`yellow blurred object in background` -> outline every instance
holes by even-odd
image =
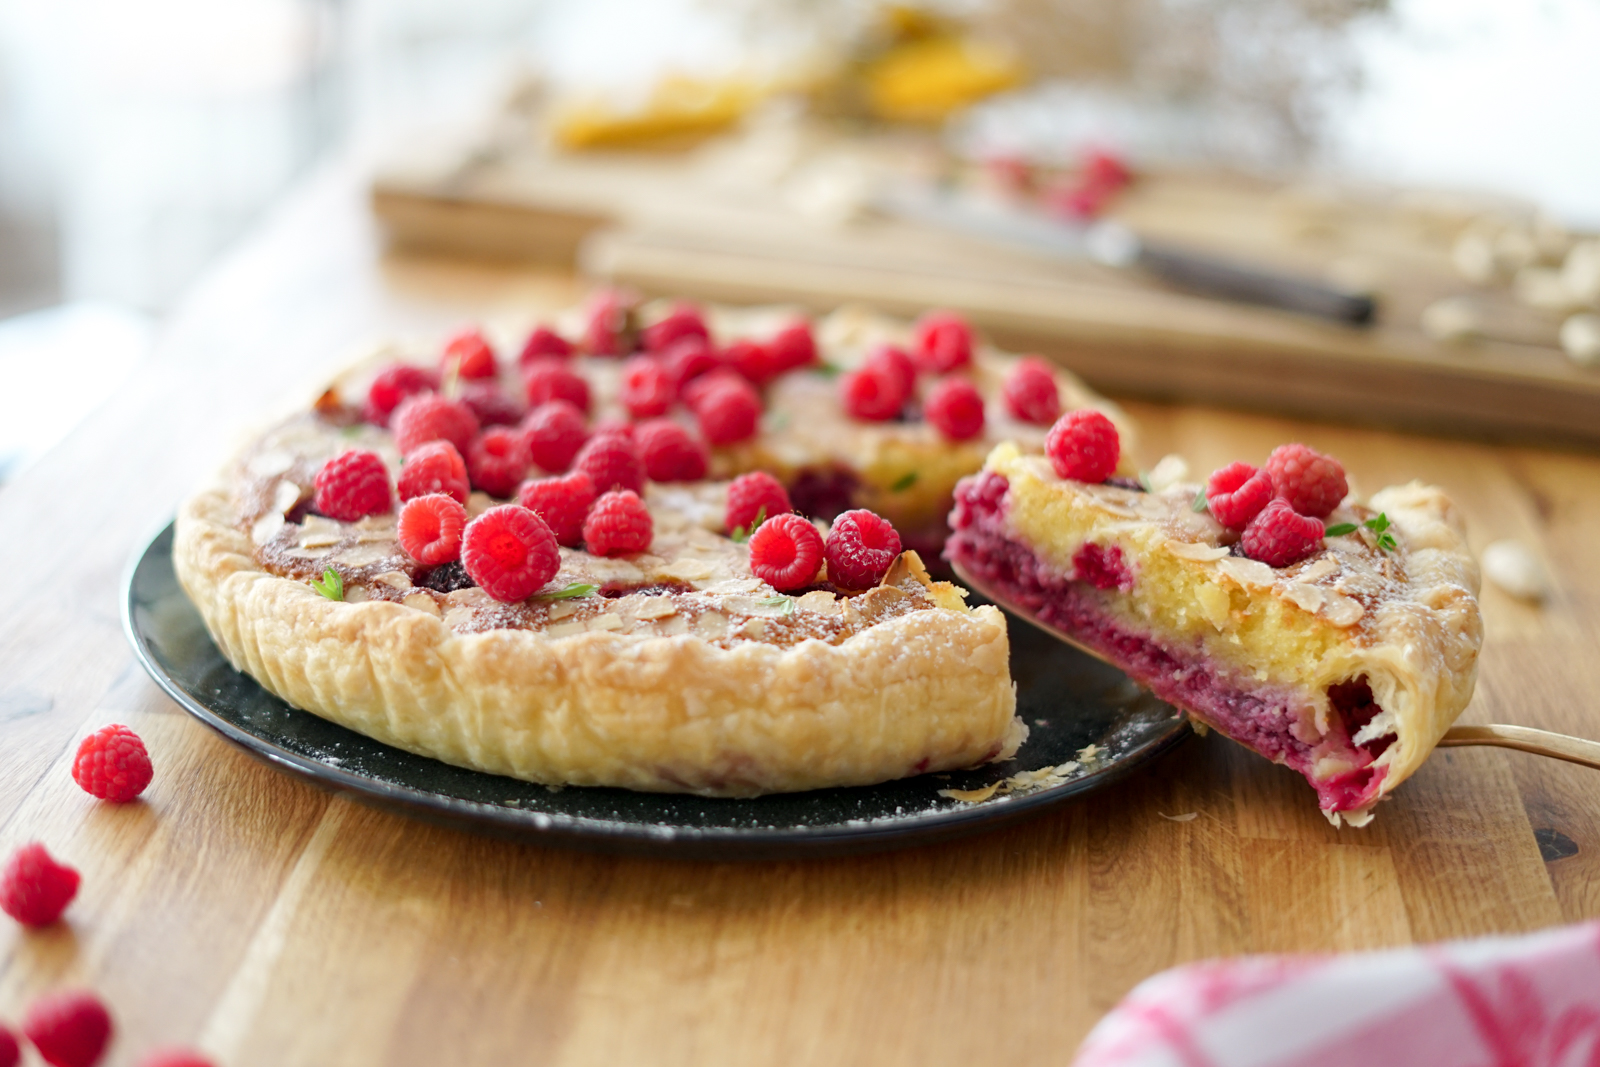
[[[599,148],[684,147],[726,130],[742,120],[754,104],[767,95],[767,91],[744,79],[705,81],[678,76],[669,76],[661,80],[640,107],[620,107],[612,101],[593,99],[556,108],[551,127],[552,136],[560,147],[577,150]]]
[[[863,73],[869,105],[876,116],[893,121],[935,122],[988,96],[1021,85],[1025,73],[1019,60],[1008,50],[996,44],[954,36],[917,37],[894,46],[871,62]]]

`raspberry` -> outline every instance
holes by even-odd
[[[493,349],[480,331],[474,328],[461,331],[447,342],[440,364],[440,376],[447,376],[452,366],[456,367],[459,378],[475,380],[482,379],[494,379],[497,375],[497,366]]]
[[[934,311],[923,316],[916,325],[914,336],[914,350],[917,362],[923,370],[936,374],[946,374],[969,365],[972,359],[973,336],[971,328],[964,318],[950,311]]]
[[[1120,439],[1115,425],[1103,414],[1093,409],[1078,409],[1064,415],[1056,422],[1047,435],[1045,449],[1058,476],[1093,483],[1104,482],[1115,471],[1120,455]]]
[[[422,444],[436,440],[448,440],[463,456],[479,429],[478,419],[465,404],[432,393],[408,398],[396,410],[391,420],[391,427],[401,454],[406,455]]]
[[[467,521],[467,513],[461,503],[447,495],[436,493],[417,497],[406,502],[400,510],[397,527],[400,546],[416,561],[426,566],[433,567],[458,559],[461,553],[463,531]]]
[[[644,468],[636,446],[629,436],[619,432],[602,432],[594,435],[581,449],[573,466],[589,475],[597,491],[605,492],[618,487],[636,492],[642,491],[644,480]]]
[[[573,352],[574,346],[562,336],[545,326],[539,325],[531,332],[519,354],[518,365],[524,367],[542,357],[569,357]]]
[[[752,339],[738,339],[725,348],[721,354],[723,364],[732,368],[754,385],[760,387],[766,385],[785,370],[770,347]]]
[[[633,419],[647,419],[664,415],[675,401],[677,393],[667,373],[655,358],[644,355],[629,357],[624,367],[622,390],[622,402]]]
[[[594,504],[584,522],[583,535],[587,550],[594,555],[612,556],[644,552],[649,548],[653,537],[653,520],[644,503],[636,493],[625,489],[602,494]]]
[[[593,482],[587,474],[580,470],[561,476],[527,481],[518,489],[518,503],[543,518],[554,534],[559,544],[571,548],[578,548],[582,541],[583,523],[597,496]]]
[[[466,464],[454,445],[447,441],[439,440],[423,444],[404,457],[397,483],[398,492],[401,502],[429,494],[442,493],[465,505],[470,487]]]
[[[354,522],[368,515],[386,512],[392,507],[392,496],[386,467],[381,457],[369,450],[350,450],[330,459],[321,467],[315,477],[314,509],[321,514],[340,521]]]
[[[1324,526],[1319,519],[1298,514],[1284,499],[1274,499],[1253,518],[1243,531],[1240,544],[1246,556],[1274,567],[1285,567],[1313,554],[1323,546]]]
[[[72,768],[72,777],[85,791],[100,799],[118,803],[131,801],[149,785],[153,775],[152,763],[142,740],[128,727],[113,723],[89,735],[79,745]]]
[[[963,441],[977,436],[984,430],[984,400],[972,383],[964,379],[952,377],[939,382],[929,392],[924,403],[924,416],[946,438],[953,441]]]
[[[437,379],[431,372],[405,364],[396,363],[385,368],[378,373],[369,389],[363,408],[363,420],[377,425],[387,426],[394,409],[407,397],[422,392],[431,391],[437,387]]]
[[[783,514],[764,522],[749,538],[751,572],[780,592],[787,592],[811,584],[816,575],[824,553],[823,538],[811,522],[797,515]]]
[[[1050,425],[1060,416],[1060,402],[1058,386],[1049,364],[1037,357],[1027,357],[1018,362],[1007,374],[1002,385],[1002,397],[1009,413],[1018,420],[1037,425]]]
[[[558,473],[568,469],[585,441],[587,433],[582,413],[574,406],[564,401],[555,400],[535,408],[524,420],[520,427],[524,435],[532,461],[544,471]]]
[[[16,1037],[11,1031],[4,1026],[0,1026],[0,1067],[15,1067],[21,1061],[21,1050]]]
[[[13,853],[0,872],[0,909],[18,922],[30,927],[43,927],[55,922],[75,896],[80,882],[78,871],[55,861],[41,843],[34,842],[23,846]],[[0,1063],[4,1063],[4,1056],[0,1054]]]
[[[466,525],[462,541],[461,561],[469,576],[492,598],[507,603],[522,601],[545,586],[560,569],[560,556],[555,536],[544,520],[524,507],[509,504],[490,508]]]
[[[138,1067],[213,1067],[212,1061],[191,1050],[178,1048],[157,1049],[139,1061]]]
[[[783,328],[769,341],[767,346],[780,374],[789,371],[809,366],[817,361],[818,351],[809,322],[799,321]]]
[[[698,402],[692,405],[703,435],[712,446],[733,444],[754,437],[758,429],[762,408],[760,397],[749,384],[741,380],[730,380],[714,384],[698,397]]]
[[[1343,467],[1337,460],[1313,450],[1304,444],[1294,443],[1280,446],[1269,456],[1265,468],[1271,479],[1275,494],[1284,499],[1301,515],[1324,519],[1336,508],[1348,492],[1348,485]]]
[[[1267,472],[1240,461],[1212,473],[1205,487],[1207,507],[1214,518],[1226,528],[1241,530],[1262,510],[1273,497],[1272,481]]]
[[[685,385],[681,392],[681,399],[693,412],[704,397],[718,386],[730,383],[743,389],[751,389],[748,380],[731,368],[720,365],[712,371],[694,378]]]
[[[496,381],[468,382],[460,390],[459,399],[478,419],[480,426],[505,425],[514,425],[520,421],[524,414],[522,406],[500,388]]]
[[[909,397],[909,391],[903,388],[897,376],[891,371],[869,367],[841,375],[839,381],[840,401],[847,413],[855,418],[873,421],[888,421],[899,415]]]
[[[597,294],[591,303],[582,343],[582,347],[591,354],[599,356],[615,356],[626,355],[636,350],[632,300],[623,293],[608,289]]]
[[[582,412],[588,412],[591,404],[588,382],[563,361],[552,356],[533,361],[525,368],[524,381],[529,405],[538,406],[557,399],[565,400]]]
[[[1097,217],[1107,209],[1114,189],[1107,187],[1080,181],[1059,186],[1047,192],[1044,199],[1047,210],[1057,217],[1080,222]]]
[[[759,517],[770,518],[792,512],[791,501],[783,485],[768,472],[754,471],[735,478],[728,484],[726,492],[725,531],[729,533],[741,528],[749,530]]]
[[[893,525],[871,511],[859,509],[844,512],[834,520],[825,544],[828,580],[839,589],[860,590],[878,586],[901,551],[901,540]]]
[[[101,1058],[112,1034],[112,1020],[106,1008],[94,994],[87,991],[68,991],[50,995],[34,1002],[27,1011],[22,1028],[25,1035],[34,1045],[44,1060],[53,1067],[93,1067]]]
[[[517,486],[526,474],[531,461],[526,437],[520,431],[504,427],[497,427],[485,431],[474,441],[466,457],[473,487],[498,498],[507,498],[513,495]]]
[[[909,399],[915,387],[917,368],[911,357],[901,348],[890,345],[881,345],[871,352],[863,364],[863,369],[871,369],[886,373],[904,398]]]
[[[701,376],[716,370],[722,365],[702,338],[690,337],[673,345],[660,356],[661,365],[671,383],[675,395],[682,397],[690,383]]]
[[[646,328],[643,333],[644,347],[651,353],[663,353],[684,338],[697,338],[709,348],[709,332],[700,311],[687,303],[679,303],[665,317]]]
[[[635,441],[648,478],[654,481],[667,482],[697,481],[705,477],[709,462],[709,452],[705,444],[694,437],[680,424],[669,419],[658,419],[639,423],[635,430]]]
[[[1089,185],[1109,189],[1116,189],[1128,184],[1133,176],[1129,167],[1120,157],[1106,150],[1094,149],[1086,153],[1081,166],[1083,180]]]

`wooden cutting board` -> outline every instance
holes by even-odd
[[[871,214],[845,224],[822,222],[794,208],[779,182],[731,183],[701,156],[632,154],[559,155],[526,145],[428,154],[381,170],[373,186],[373,205],[393,244],[399,248],[581,265],[589,275],[652,293],[736,302],[788,302],[822,311],[853,300],[909,316],[933,305],[960,309],[1002,346],[1048,354],[1108,393],[1162,400],[1197,401],[1326,419],[1492,438],[1600,445],[1600,372],[1573,365],[1556,345],[1560,316],[1520,305],[1507,289],[1474,289],[1449,264],[1450,242],[1467,215],[1441,200],[1381,191],[1318,193],[1222,173],[1147,173],[1115,204],[1116,215],[1145,237],[1312,278],[1363,277],[1381,301],[1377,326],[1358,328],[1177,292],[1142,274],[1004,248],[979,239]],[[1466,294],[1479,303],[1490,337],[1464,345],[1435,342],[1420,330],[1421,311],[1440,297]]]

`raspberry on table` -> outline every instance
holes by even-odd
[[[757,434],[762,408],[761,398],[748,383],[739,379],[716,383],[698,396],[693,408],[704,437],[713,446],[727,445],[747,440]]]
[[[971,382],[959,377],[951,377],[937,383],[928,393],[923,405],[924,416],[946,439],[954,441],[970,440],[982,433],[985,421],[985,410],[983,398]]]
[[[588,435],[583,414],[574,406],[566,401],[555,400],[535,408],[520,424],[532,462],[546,472],[557,473],[567,470],[582,447]]]
[[[398,496],[402,502],[433,493],[442,493],[462,504],[466,503],[470,490],[467,466],[461,455],[449,441],[439,440],[423,444],[404,457],[397,481]]]
[[[431,568],[460,558],[463,531],[467,522],[467,512],[461,503],[449,496],[437,493],[412,498],[403,505],[399,514],[397,526],[400,545],[417,562]]]
[[[101,1058],[111,1038],[113,1027],[110,1014],[100,1000],[90,991],[73,990],[48,995],[37,1000],[29,1007],[23,1022],[23,1033],[34,1045],[44,1060],[53,1067],[93,1067]]]
[[[125,725],[113,724],[91,733],[79,745],[72,768],[73,779],[87,792],[100,799],[118,803],[130,801],[143,792],[153,778],[153,767],[147,751],[140,737]]]
[[[653,539],[653,520],[644,502],[631,490],[622,489],[604,493],[595,502],[584,522],[583,535],[587,550],[594,555],[613,556],[645,552]]]
[[[698,309],[686,303],[680,302],[664,317],[643,330],[644,347],[651,353],[663,353],[677,342],[690,337],[697,338],[709,347],[710,335],[702,315]]]
[[[553,357],[547,357],[530,362],[524,369],[524,382],[528,403],[536,407],[553,400],[565,400],[582,412],[588,412],[592,403],[587,381],[563,360]]]
[[[582,344],[585,351],[595,356],[619,356],[629,354],[635,350],[636,334],[633,319],[633,299],[618,290],[605,290],[596,294],[589,306]]]
[[[441,376],[447,376],[452,366],[456,367],[459,379],[494,379],[497,374],[497,365],[493,348],[479,329],[469,328],[458,333],[447,342],[440,364]]]
[[[672,387],[675,396],[683,397],[692,382],[703,376],[719,369],[722,365],[705,340],[697,337],[687,337],[672,345],[658,356],[661,365]]]
[[[818,360],[818,350],[810,323],[802,320],[783,327],[767,342],[767,348],[779,374],[810,366]]]
[[[497,498],[509,498],[527,473],[531,460],[526,437],[520,430],[504,427],[494,427],[483,432],[473,443],[466,457],[473,487]]]
[[[825,542],[828,580],[838,588],[848,590],[865,590],[879,585],[902,550],[901,538],[891,523],[869,510],[858,509],[844,512],[834,520]]]
[[[720,362],[736,371],[756,387],[763,387],[786,370],[770,346],[752,338],[742,338],[735,340],[723,349]]]
[[[80,872],[55,860],[40,842],[32,842],[21,847],[14,852],[0,871],[0,909],[21,924],[31,927],[43,927],[56,922],[75,896],[80,883]]]
[[[658,360],[648,355],[638,355],[629,358],[624,366],[622,386],[622,402],[633,419],[648,419],[664,415],[676,400],[677,392],[667,373]]]
[[[1085,154],[1080,167],[1083,180],[1088,184],[1109,189],[1115,189],[1127,185],[1132,179],[1133,175],[1129,166],[1120,156],[1104,149],[1092,149]]]
[[[779,592],[788,592],[812,584],[824,555],[824,539],[811,522],[795,514],[781,514],[767,520],[752,534],[749,541],[751,572]]]
[[[606,492],[618,487],[638,493],[642,491],[645,477],[643,464],[634,441],[629,435],[619,432],[598,432],[583,445],[573,466],[589,475],[597,491]]]
[[[634,439],[649,480],[661,482],[697,481],[705,477],[709,466],[709,450],[703,442],[691,435],[685,427],[670,419],[652,419],[636,425]]]
[[[363,406],[363,420],[377,425],[387,426],[394,410],[406,397],[436,389],[438,385],[438,378],[430,372],[408,364],[396,363],[382,369],[373,380]]]
[[[1056,217],[1080,222],[1098,217],[1109,205],[1114,189],[1081,181],[1074,181],[1048,190],[1043,197],[1047,211]]]
[[[401,454],[406,455],[419,446],[433,440],[448,440],[463,456],[480,427],[477,418],[464,403],[433,394],[422,394],[403,401],[391,418],[391,427]]]
[[[1087,408],[1075,410],[1064,415],[1056,422],[1047,435],[1045,450],[1058,477],[1093,483],[1102,483],[1114,473],[1120,458],[1120,438],[1115,425],[1102,412]]]
[[[192,1050],[180,1048],[156,1049],[139,1061],[138,1067],[213,1067],[212,1061]]]
[[[390,511],[393,501],[386,465],[377,453],[367,450],[350,450],[330,459],[320,468],[314,479],[315,491],[313,507],[318,513],[340,521],[353,522],[366,516]]]
[[[1273,498],[1272,480],[1266,471],[1242,462],[1235,462],[1212,473],[1207,482],[1205,491],[1207,507],[1214,518],[1225,527],[1242,531],[1249,523]]]
[[[518,358],[518,365],[524,367],[541,357],[551,357],[566,358],[572,355],[574,348],[571,342],[547,326],[539,325],[532,330],[522,348]]]
[[[783,485],[772,475],[764,471],[754,471],[739,476],[729,483],[726,490],[725,531],[730,534],[739,529],[750,530],[759,515],[769,519],[792,511],[791,501]]]
[[[561,546],[578,548],[582,542],[584,520],[598,495],[591,478],[581,470],[575,470],[565,475],[525,481],[518,490],[518,503],[543,518]]]
[[[871,421],[890,421],[898,416],[909,398],[910,391],[893,371],[888,369],[865,366],[857,370],[840,375],[839,388],[841,404],[847,413],[854,418]]]
[[[466,525],[461,546],[461,562],[472,580],[491,597],[505,603],[519,602],[539,591],[555,576],[560,566],[560,555],[555,536],[546,521],[519,504],[491,507]]]
[[[1325,519],[1348,494],[1348,485],[1343,467],[1336,459],[1315,451],[1304,444],[1293,443],[1280,446],[1271,453],[1265,466],[1276,495],[1284,499],[1301,515]]]
[[[1306,558],[1323,548],[1324,528],[1320,519],[1298,514],[1286,500],[1279,498],[1271,501],[1246,526],[1241,536],[1240,546],[1248,557],[1275,567],[1284,567]]]
[[[935,374],[946,374],[970,365],[972,358],[973,338],[972,329],[964,318],[950,311],[934,311],[926,314],[917,322],[914,333],[914,351],[917,362],[923,370]]]
[[[500,425],[516,425],[523,417],[526,411],[516,399],[505,392],[496,381],[475,381],[463,384],[458,395],[459,399],[477,418],[481,427]]]
[[[1058,387],[1050,365],[1041,358],[1030,356],[1019,361],[1006,375],[1002,387],[1002,397],[1009,413],[1020,421],[1036,425],[1050,425],[1060,416],[1060,400]]]

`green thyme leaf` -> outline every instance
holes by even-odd
[[[542,602],[585,597],[593,594],[599,588],[594,584],[574,582],[555,592],[539,594],[534,599]]]
[[[1136,481],[1146,493],[1154,493],[1148,473],[1142,470],[1137,473]]]
[[[1377,546],[1381,551],[1390,552],[1395,551],[1398,547],[1395,538],[1390,534],[1386,532],[1378,534],[1376,541]]]
[[[1201,487],[1198,491],[1192,503],[1191,508],[1194,513],[1204,513],[1208,511],[1208,502],[1205,488]]]
[[[764,429],[771,433],[783,430],[789,425],[790,420],[789,413],[782,411],[774,411],[767,414],[762,420]]]
[[[342,576],[334,568],[327,568],[321,580],[314,580],[310,583],[313,589],[323,596],[331,600],[338,601],[344,601],[344,590]]]
[[[747,526],[736,527],[729,536],[736,543],[746,543],[755,531],[766,520],[766,508],[763,504],[758,510],[757,514],[753,521]]]
[[[902,492],[907,490],[914,486],[918,480],[919,475],[917,471],[910,471],[895,481],[891,487],[892,492]]]
[[[1389,528],[1390,524],[1385,513],[1380,512],[1379,515],[1374,518],[1366,520],[1363,525],[1368,529],[1378,534],[1382,534]]]
[[[340,432],[341,436],[347,439],[356,438],[361,432],[361,426],[358,424],[352,424],[341,428]]]
[[[1355,532],[1359,527],[1353,523],[1341,523],[1327,526],[1324,532],[1326,537],[1344,536]]]
[[[793,614],[794,610],[794,600],[789,597],[780,595],[772,597],[765,598],[759,602],[768,607],[777,607],[782,608],[782,614],[787,615]]]
[[[844,369],[838,365],[826,362],[820,362],[811,368],[813,372],[828,378],[833,378],[843,373]]]

